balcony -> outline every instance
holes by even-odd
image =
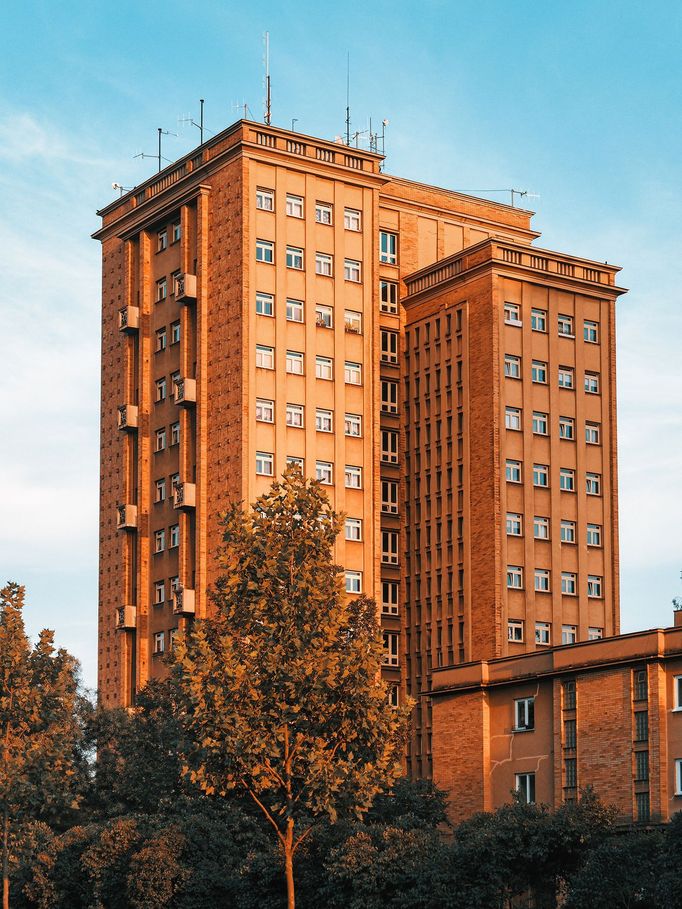
[[[135,306],[127,306],[118,310],[118,323],[119,331],[129,333],[133,333],[139,330],[139,308]]]
[[[178,586],[174,593],[173,600],[173,615],[195,615],[195,590]]]
[[[117,507],[117,530],[121,530],[132,531],[137,529],[137,506],[130,504],[119,504]]]
[[[176,404],[180,406],[193,406],[196,402],[196,380],[192,378],[182,377],[174,379],[174,395]]]
[[[186,274],[180,274],[175,277],[175,298],[178,303],[185,305],[196,302],[196,290],[197,280],[195,275]]]
[[[116,608],[116,628],[121,630],[134,629],[136,628],[136,607],[132,605],[123,605]]]
[[[117,415],[117,425],[119,430],[129,432],[138,430],[138,408],[136,405],[124,404],[118,406]]]
[[[184,510],[196,508],[196,487],[195,483],[181,482],[176,484],[173,490],[174,500],[174,508]]]

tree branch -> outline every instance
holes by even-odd
[[[276,832],[281,844],[285,846],[285,839],[272,815],[247,783],[242,778],[241,783],[254,801],[259,807]]]

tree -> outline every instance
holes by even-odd
[[[379,671],[382,649],[374,602],[364,597],[348,603],[339,583],[342,569],[333,563],[333,545],[341,525],[319,484],[291,470],[247,511],[235,506],[224,518],[224,548],[221,554],[222,574],[213,593],[214,617],[196,623],[176,650],[174,673],[183,694],[188,736],[195,746],[187,754],[190,778],[208,794],[224,795],[234,788],[248,792],[275,832],[284,862],[289,908],[295,907],[294,856],[319,819],[346,813],[363,815],[377,792],[398,773],[407,707],[400,711],[390,709]]]
[[[33,819],[55,823],[64,811],[77,807],[87,770],[87,764],[83,748],[83,730],[82,717],[84,702],[79,693],[77,661],[64,650],[55,651],[52,631],[43,630],[33,648],[26,635],[23,622],[24,588],[10,581],[0,592],[0,766],[0,806],[2,849],[3,909],[9,909],[9,893],[10,839],[13,826],[22,820]]]

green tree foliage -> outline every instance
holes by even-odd
[[[23,618],[24,588],[10,581],[0,592],[0,831],[2,850],[3,909],[9,909],[10,862],[10,841],[18,826],[26,820],[41,820],[56,825],[66,823],[69,811],[77,809],[87,772],[87,763],[84,751],[83,720],[85,701],[79,694],[77,661],[64,650],[54,650],[52,631],[43,630],[35,646],[31,646],[25,632]]]
[[[184,696],[188,738],[196,744],[188,755],[191,778],[205,793],[223,796],[235,788],[248,792],[274,830],[284,859],[289,907],[294,907],[293,858],[319,818],[366,811],[376,793],[398,772],[405,713],[389,709],[386,689],[379,676],[382,649],[373,601],[362,598],[348,605],[341,588],[341,569],[333,563],[333,546],[341,524],[318,483],[304,480],[297,471],[290,471],[247,511],[234,507],[224,519],[223,572],[214,595],[215,617],[198,622],[177,648],[175,675]]]

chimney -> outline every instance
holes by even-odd
[[[682,608],[674,608],[674,627],[682,627]]]

